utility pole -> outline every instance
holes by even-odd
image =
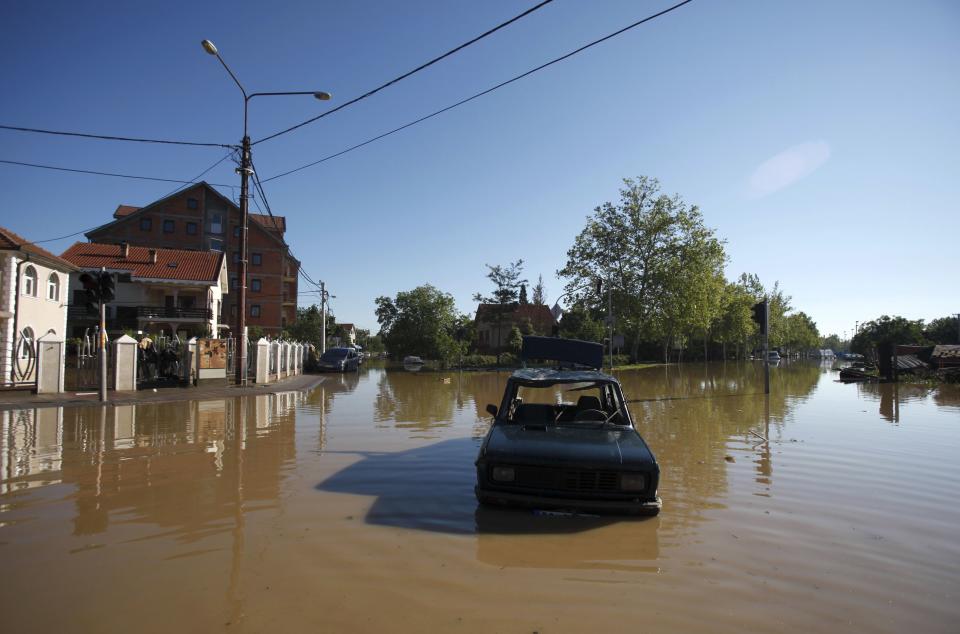
[[[769,297],[765,296],[763,304],[764,308],[764,325],[763,332],[764,362],[765,374],[764,372],[765,382],[765,394],[770,395],[770,379],[769,356]]]
[[[611,373],[613,370],[614,365],[613,356],[613,343],[614,321],[612,306],[612,285],[608,277],[608,309],[609,331],[609,361]]]
[[[240,166],[237,170],[241,177],[240,206],[241,218],[241,235],[240,254],[238,323],[239,353],[239,361],[236,365],[235,383],[240,386],[245,386],[247,382],[247,364],[248,342],[246,320],[246,314],[248,242],[247,238],[249,217],[248,182],[252,170],[250,156],[251,146],[250,139],[246,132],[246,107],[245,109],[244,134],[242,141]]]
[[[322,318],[321,329],[321,355],[326,351],[326,305],[327,295],[325,289],[325,281],[320,281],[321,295],[321,301],[322,309],[321,314]]]
[[[107,378],[106,341],[106,331],[105,324],[106,320],[105,301],[102,295],[99,299],[99,333],[98,352],[100,376],[99,395],[99,399],[102,403],[107,401]],[[101,267],[100,280],[106,273],[105,267]]]

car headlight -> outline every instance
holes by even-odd
[[[620,477],[620,489],[626,491],[640,491],[646,489],[646,478],[644,474],[636,473],[623,473]]]
[[[515,471],[514,467],[504,466],[494,466],[491,472],[492,480],[500,482],[511,482],[515,480]]]

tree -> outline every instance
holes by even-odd
[[[521,283],[519,294],[519,304],[524,305],[529,304],[527,294],[526,285]]]
[[[546,294],[543,282],[542,275],[539,275],[537,284],[533,287],[532,294],[532,303],[535,305],[546,305]]]
[[[658,181],[647,177],[625,179],[618,204],[607,202],[597,207],[567,253],[567,263],[557,274],[568,279],[566,290],[575,303],[587,301],[597,279],[608,285],[618,320],[631,343],[631,356],[636,358],[641,340],[660,339],[666,347],[674,338],[696,328],[706,329],[718,314],[717,305],[713,300],[719,279],[716,275],[725,260],[723,243],[714,236],[713,230],[705,227],[699,208],[687,205],[679,196],[669,197],[661,193]]]
[[[494,289],[491,295],[485,296],[479,292],[474,294],[474,300],[478,302],[493,305],[492,313],[497,327],[497,339],[498,343],[503,341],[501,334],[507,314],[512,312],[520,298],[520,292],[524,287],[528,280],[521,279],[524,260],[520,259],[507,265],[486,265],[488,269],[487,277],[494,284]]]
[[[957,316],[949,316],[932,320],[927,326],[925,330],[925,336],[932,344],[960,344],[960,327]]]
[[[861,325],[860,329],[851,340],[850,347],[852,351],[866,355],[871,355],[880,344],[913,344],[924,345],[929,343],[924,336],[923,320],[912,321],[903,317],[883,315],[879,318]]]
[[[739,283],[727,283],[724,288],[722,299],[722,308],[720,316],[714,327],[714,337],[722,344],[723,357],[726,358],[726,344],[732,344],[737,347],[736,356],[740,356],[740,345],[746,356],[747,342],[757,332],[757,326],[752,319],[752,308],[756,301],[756,297],[743,285]]]
[[[297,318],[295,322],[287,326],[284,331],[285,338],[287,338],[312,344],[318,348],[321,346],[322,318],[322,311],[318,306],[313,305],[309,307],[301,307],[297,309]],[[332,316],[328,315],[328,324],[332,323]],[[328,326],[328,334],[331,334],[330,329]]]
[[[512,326],[508,342],[509,349],[515,353],[520,353],[522,346],[522,340],[523,336],[520,329],[516,326]]]
[[[378,321],[381,327],[380,334],[388,350],[397,358],[413,354],[439,360],[446,365],[464,352],[465,344],[455,338],[461,317],[456,312],[453,296],[427,284],[408,291],[397,293],[395,300],[385,296],[376,298]]]
[[[599,321],[593,318],[587,308],[581,304],[575,304],[564,313],[560,322],[560,333],[562,337],[602,343],[606,335],[604,325]]]

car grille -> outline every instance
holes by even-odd
[[[572,492],[614,492],[619,490],[619,477],[616,471],[572,470],[546,467],[518,466],[514,485],[519,487],[535,489],[545,489]]]

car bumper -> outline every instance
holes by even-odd
[[[564,498],[524,494],[483,489],[475,486],[475,493],[478,501],[484,504],[489,504],[549,510],[568,510],[592,513],[618,514],[654,516],[660,512],[662,505],[662,501],[658,496],[653,500],[642,501],[634,499],[626,500],[590,499]]]

